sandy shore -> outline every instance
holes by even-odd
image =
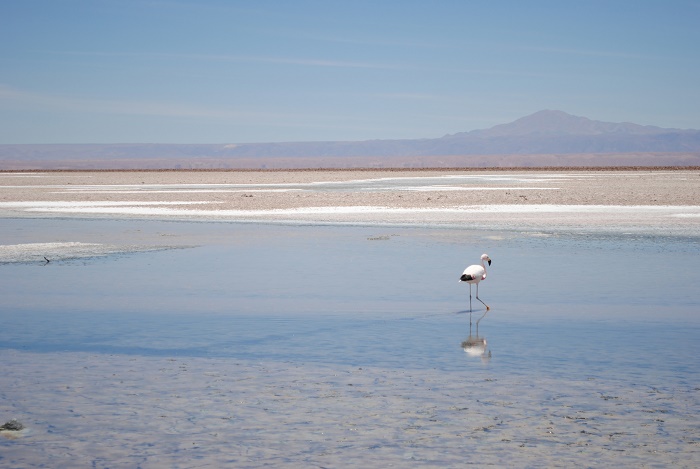
[[[439,171],[393,171],[181,171],[0,173],[0,202],[52,200],[89,201],[100,200],[143,201],[194,201],[215,203],[197,208],[256,210],[263,210],[298,207],[363,205],[423,208],[458,205],[507,204],[622,205],[700,205],[700,170],[638,171]],[[445,177],[458,175],[485,178],[504,177],[503,181],[493,181],[489,190],[435,190],[416,192],[393,190],[371,191],[350,193],[307,190],[300,194],[293,190],[276,192],[274,186],[391,178]],[[131,185],[271,185],[268,191],[244,189],[212,192],[194,191],[187,193],[181,190],[169,192],[159,191],[106,191],[112,186],[126,186]],[[540,191],[523,189],[534,184],[543,187]],[[77,189],[93,186],[94,191]],[[450,183],[451,187],[467,186]]]
[[[133,216],[155,218],[254,220],[299,220],[307,222],[374,222],[444,224],[488,223],[533,224],[609,224],[622,220],[624,224],[697,226],[700,222],[700,169],[648,170],[561,170],[515,171],[482,170],[302,171],[145,171],[0,173],[0,216],[86,216]]]

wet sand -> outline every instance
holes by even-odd
[[[698,407],[697,391],[687,386],[630,386],[623,380],[584,374],[563,380],[550,376],[529,376],[469,369],[452,374],[434,370],[391,369],[362,366],[320,366],[311,364],[183,357],[170,358],[76,353],[34,354],[17,352],[2,352],[5,367],[25,370],[3,383],[12,386],[8,393],[12,413],[26,418],[33,432],[0,446],[9,467],[213,467],[459,467],[466,465],[513,467],[697,467],[698,429],[690,410]]]

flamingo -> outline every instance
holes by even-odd
[[[491,260],[487,254],[482,254],[481,259],[481,264],[472,265],[466,268],[460,278],[458,282],[465,282],[469,283],[470,289],[470,314],[472,311],[472,302],[471,285],[476,283],[476,299],[486,306],[486,310],[489,311],[490,307],[479,298],[478,291],[479,282],[486,279],[487,274],[486,270],[485,261],[487,261],[489,266],[491,265]]]

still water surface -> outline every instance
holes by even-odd
[[[3,238],[41,242],[48,225],[65,240],[129,245],[121,253],[49,262],[10,262],[0,265],[0,353],[6,364],[0,382],[0,417],[22,419],[32,431],[15,440],[0,439],[0,459],[20,467],[36,467],[76,458],[99,467],[159,466],[192,467],[192,456],[209,463],[254,467],[266,464],[403,464],[452,466],[467,462],[533,467],[543,465],[675,465],[691,467],[700,462],[700,430],[695,417],[700,410],[700,295],[693,280],[700,265],[700,244],[697,238],[591,233],[492,231],[366,226],[283,226],[255,224],[137,221],[3,219]],[[493,260],[479,294],[492,308],[485,316],[483,306],[475,300],[471,328],[467,285],[456,282],[463,269],[486,251]],[[194,433],[200,438],[196,453],[187,452],[185,441]],[[169,249],[141,253],[135,246],[156,243]],[[139,423],[128,437],[122,429],[128,417]],[[123,384],[140,397],[136,401],[123,397]],[[83,416],[66,426],[69,408]],[[219,415],[227,408],[236,424]],[[80,387],[78,396],[65,390]]]

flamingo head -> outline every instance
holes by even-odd
[[[489,266],[491,265],[491,260],[487,254],[482,254],[481,259],[483,261],[487,261]]]

